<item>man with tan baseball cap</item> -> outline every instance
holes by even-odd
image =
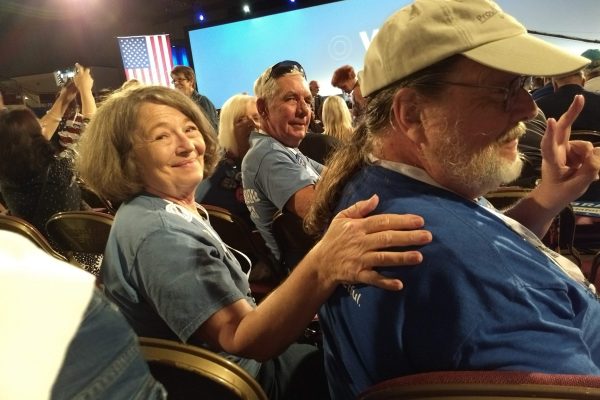
[[[335,211],[375,193],[381,199],[376,213],[420,214],[433,235],[433,242],[418,249],[424,255],[421,266],[392,270],[390,277],[401,278],[406,287],[401,292],[387,292],[368,286],[340,286],[319,313],[324,335],[326,369],[333,399],[352,399],[375,383],[396,376],[436,370],[517,370],[600,375],[600,303],[576,264],[547,248],[541,241],[555,216],[597,179],[600,168],[600,150],[587,142],[569,141],[570,126],[584,105],[580,95],[560,119],[550,119],[540,148],[544,159],[541,183],[514,207],[501,213],[482,197],[519,176],[522,164],[516,145],[525,131],[523,122],[536,116],[537,107],[523,85],[526,75],[560,75],[581,69],[590,61],[530,36],[524,27],[489,0],[417,0],[392,15],[380,29],[366,53],[363,70],[359,77],[363,95],[367,98],[367,110],[350,143],[335,153],[317,187],[314,205],[305,221],[313,231],[323,230]]]

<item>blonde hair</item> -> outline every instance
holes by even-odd
[[[110,200],[119,202],[127,200],[141,192],[144,186],[133,156],[133,146],[140,133],[139,109],[144,104],[150,103],[169,106],[181,112],[197,125],[201,132],[206,146],[204,157],[204,176],[211,174],[219,160],[220,154],[214,130],[198,106],[188,97],[173,89],[160,86],[139,86],[125,90],[117,91],[106,99],[98,109],[78,143],[77,150],[76,167],[85,183],[100,195]]]
[[[240,147],[235,134],[235,123],[240,117],[246,115],[247,107],[250,102],[256,102],[256,97],[245,94],[238,94],[229,98],[223,105],[220,112],[218,141],[221,147],[226,150],[230,151],[235,154],[239,155],[239,149]]]
[[[328,96],[323,104],[322,117],[324,128],[324,133],[332,136],[343,142],[347,141],[352,132],[352,116],[345,101],[340,96]]]

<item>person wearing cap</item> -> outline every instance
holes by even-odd
[[[402,293],[389,293],[357,284],[339,287],[319,311],[330,390],[334,399],[350,399],[376,383],[397,376],[440,370],[511,370],[600,375],[600,302],[575,264],[545,247],[541,241],[555,215],[585,191],[600,171],[600,151],[587,142],[569,141],[570,128],[585,100],[578,95],[570,108],[559,120],[549,119],[541,146],[544,159],[541,183],[516,205],[502,214],[481,196],[518,176],[522,167],[516,147],[524,129],[523,122],[536,116],[536,105],[522,85],[524,75],[555,76],[582,69],[588,61],[529,35],[522,25],[489,0],[418,0],[394,13],[379,30],[366,53],[360,88],[368,100],[366,113],[349,144],[335,153],[317,187],[315,203],[305,221],[313,231],[323,231],[335,210],[375,192],[382,199],[376,213],[414,213],[422,215],[434,241],[420,249],[425,257],[420,267],[386,271],[407,283]]]
[[[588,49],[580,55],[587,58],[592,62],[586,66],[584,70],[586,81],[585,80],[584,88],[589,91],[600,93],[600,49]]]
[[[295,255],[290,259],[284,260],[272,232],[272,221],[277,212],[284,209],[302,218],[306,213],[312,202],[315,184],[319,179],[323,168],[321,164],[307,157],[297,148],[306,135],[311,118],[311,102],[312,98],[303,67],[295,61],[286,60],[269,67],[259,76],[254,85],[254,91],[257,98],[257,107],[260,118],[260,130],[250,135],[250,149],[242,161],[242,178],[244,190],[244,198],[252,219],[273,255],[277,260],[286,264],[282,271],[292,268],[298,260]]]

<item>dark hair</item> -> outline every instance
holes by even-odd
[[[194,71],[191,67],[180,65],[178,65],[173,68],[170,73],[171,75],[176,74],[181,74],[187,79],[193,82],[194,86],[196,82],[196,79]]]
[[[47,168],[54,154],[54,147],[43,137],[41,126],[35,114],[30,109],[16,109],[0,113],[0,180],[14,183],[18,183],[32,179]]]

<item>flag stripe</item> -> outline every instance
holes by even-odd
[[[173,65],[169,35],[149,35],[145,36],[117,37],[125,71],[126,79],[136,79],[145,84],[154,84],[166,86],[172,86],[170,79],[170,75]]]

